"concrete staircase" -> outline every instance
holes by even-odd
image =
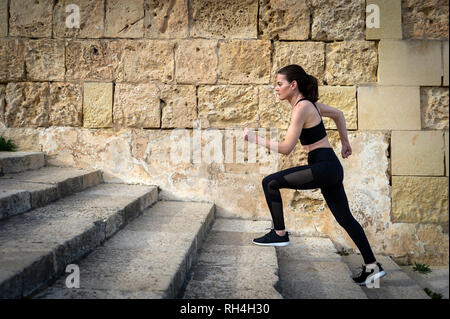
[[[388,257],[376,256],[389,273],[380,280],[380,288],[361,287],[353,283],[351,277],[362,263],[362,258],[356,255],[340,256],[329,238],[318,237],[299,237],[290,235],[291,245],[286,247],[263,247],[252,244],[252,239],[266,233],[271,222],[215,218],[215,204],[202,202],[160,201],[156,187],[148,186],[104,183],[101,171],[63,167],[45,166],[44,154],[37,152],[0,152],[0,298],[174,298],[195,299],[199,298],[326,299],[381,299],[411,298],[430,299],[421,286]],[[66,269],[69,264],[78,268],[79,288],[69,288],[68,280],[73,274]]]

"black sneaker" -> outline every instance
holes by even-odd
[[[377,262],[376,265],[378,266],[373,269],[369,269],[371,270],[366,269],[366,266],[362,265],[362,271],[357,277],[353,277],[353,279],[358,285],[363,286],[364,286],[370,283],[379,278],[383,277],[386,273],[383,268],[382,268],[380,263]]]
[[[271,231],[263,236],[258,238],[255,238],[253,241],[254,244],[266,246],[286,246],[290,244],[288,233],[287,230],[284,236],[280,236],[276,233],[274,229],[271,229]]]

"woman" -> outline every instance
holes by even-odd
[[[361,286],[385,275],[385,271],[376,260],[361,225],[355,220],[350,211],[345,191],[342,183],[344,175],[343,168],[328,140],[323,122],[321,118],[322,115],[332,118],[335,122],[339,133],[342,145],[341,157],[346,158],[352,154],[352,150],[348,140],[344,115],[340,110],[321,103],[315,103],[318,99],[318,86],[316,78],[307,74],[300,65],[289,65],[280,69],[277,73],[275,91],[281,100],[288,100],[292,106],[291,121],[284,142],[278,142],[260,138],[251,130],[244,128],[244,139],[250,142],[262,145],[285,155],[289,154],[295,147],[298,139],[308,152],[308,165],[293,167],[268,175],[263,179],[262,184],[266,200],[272,217],[274,228],[264,236],[253,240],[253,244],[269,246],[284,246],[289,245],[289,237],[285,229],[280,188],[299,189],[307,189],[320,188],[327,205],[340,225],[345,229],[360,251],[364,260],[363,270],[359,276],[352,279]]]

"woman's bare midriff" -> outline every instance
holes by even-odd
[[[308,152],[318,148],[331,148],[331,146],[328,140],[328,138],[326,135],[325,137],[318,141],[312,144],[306,145],[302,145],[304,149]]]

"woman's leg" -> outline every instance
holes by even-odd
[[[372,263],[376,261],[375,257],[371,249],[370,245],[363,229],[356,219],[352,215],[349,206],[347,197],[342,182],[336,184],[328,187],[321,188],[322,193],[327,204],[338,223],[345,229],[358,248],[366,264]]]
[[[312,172],[312,165],[306,165],[289,168],[267,176],[262,180],[262,184],[267,204],[273,220],[275,230],[285,230],[282,200],[280,190],[281,188],[298,189],[307,189],[320,188],[320,185],[318,181],[314,179]]]

